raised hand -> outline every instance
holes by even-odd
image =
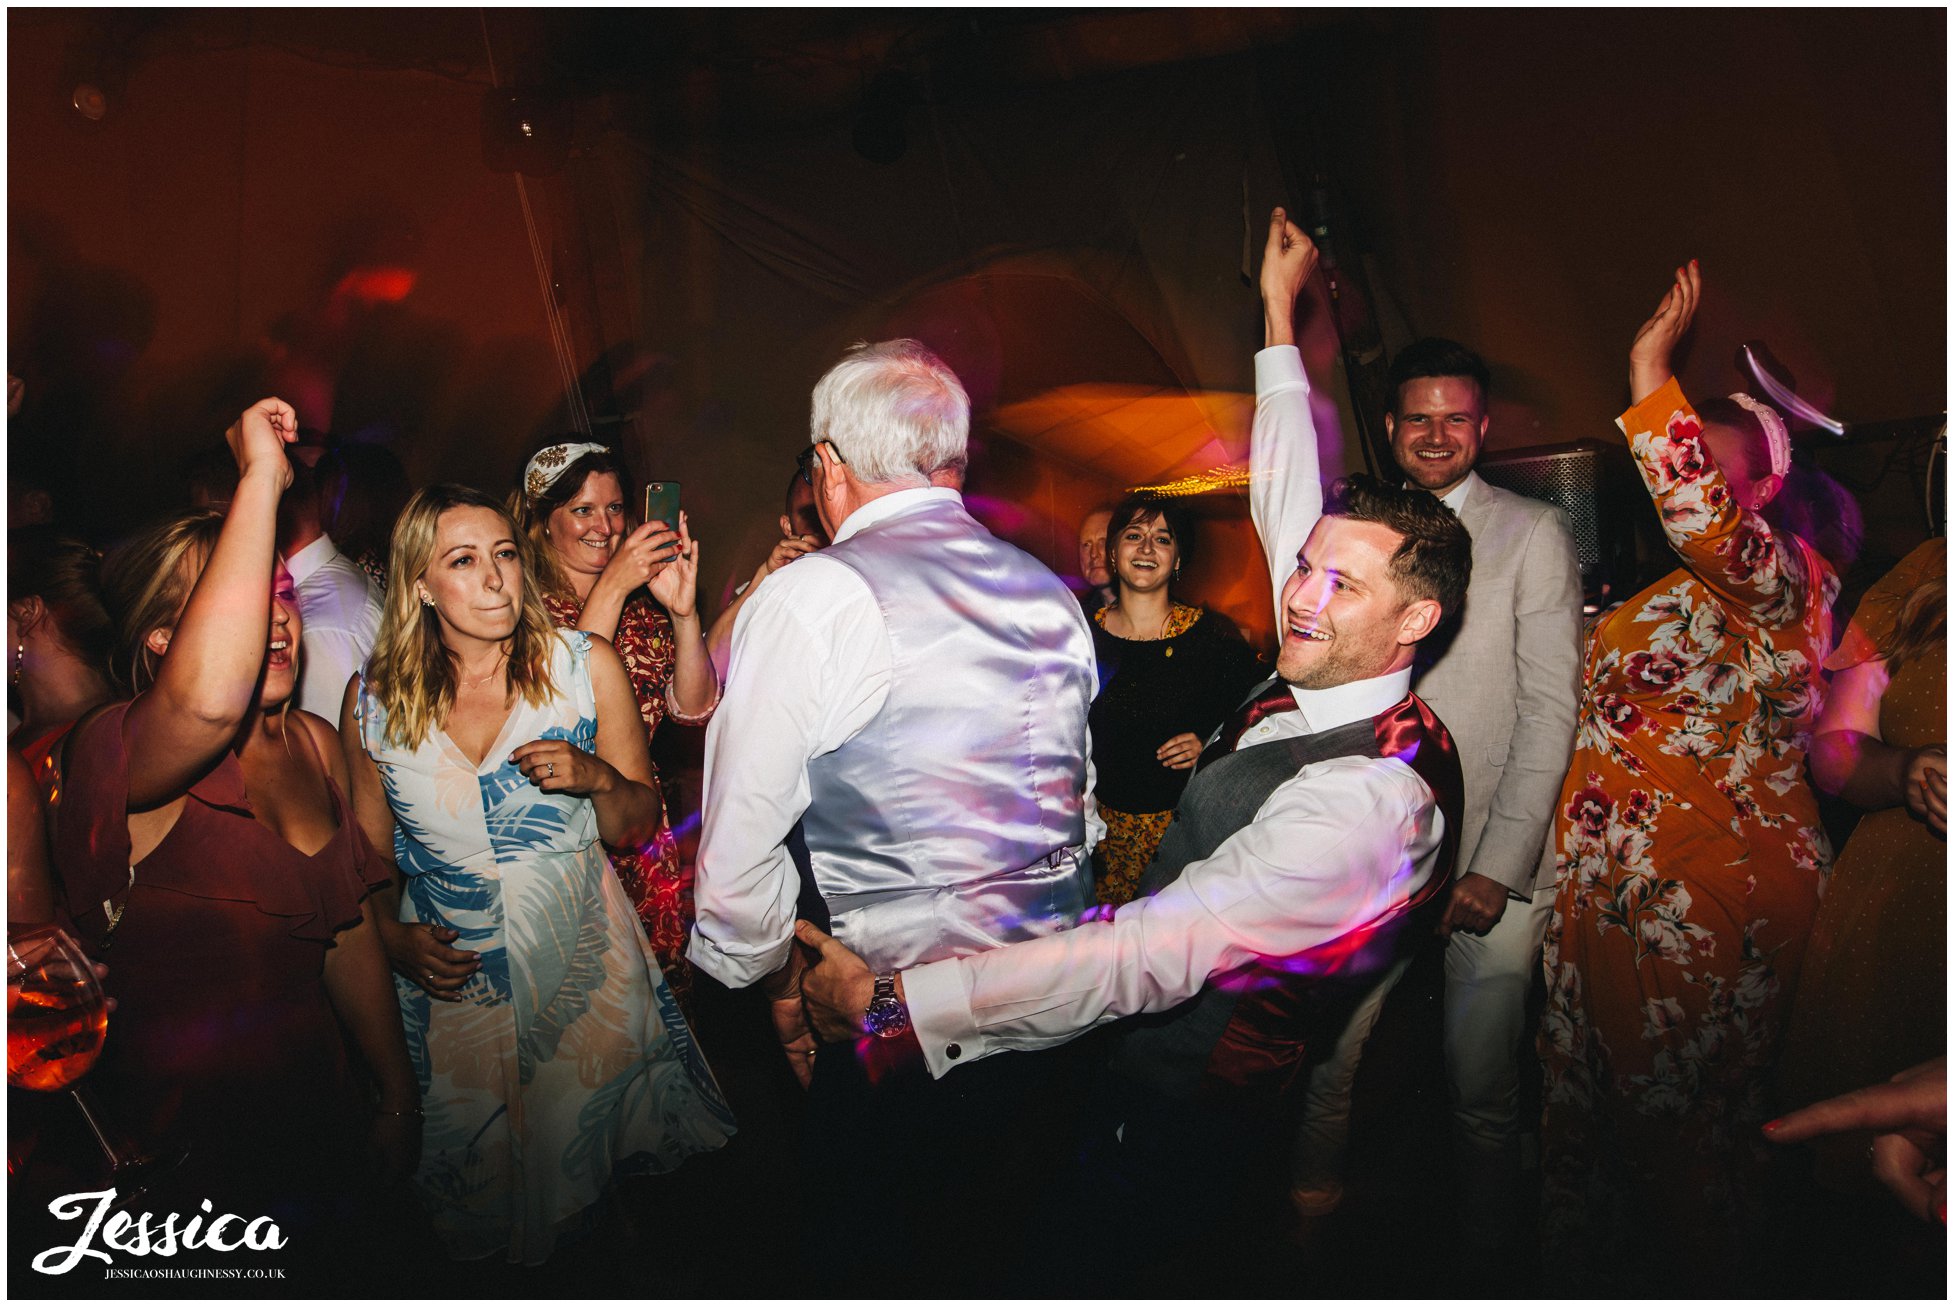
[[[1293,320],[1295,303],[1318,262],[1318,251],[1306,233],[1288,218],[1285,210],[1279,207],[1272,211],[1260,276],[1260,289],[1265,313],[1265,346],[1294,344]]]
[[[801,976],[801,995],[807,1016],[815,1034],[829,1042],[855,1039],[863,1034],[863,1020],[874,992],[875,975],[860,957],[808,921],[796,921],[795,934],[799,943],[818,952],[819,960]]]
[[[1686,266],[1676,269],[1673,282],[1652,316],[1638,330],[1630,350],[1630,386],[1632,402],[1638,404],[1665,384],[1673,374],[1672,360],[1675,350],[1693,322],[1700,295],[1700,274],[1697,261],[1691,260]]]
[[[598,583],[614,588],[619,595],[625,595],[653,581],[671,560],[680,537],[662,522],[648,522],[634,529],[616,547]]]
[[[667,531],[662,537],[668,560],[649,581],[649,591],[674,619],[690,618],[697,614],[697,583],[699,552],[697,542],[690,537],[687,515],[681,511],[676,537]],[[669,551],[674,543],[678,547],[675,555]]]
[[[789,535],[778,541],[753,576],[755,582],[802,556],[819,550],[819,545],[811,535]]]
[[[291,483],[292,473],[284,447],[297,439],[296,414],[290,406],[278,398],[266,398],[259,401],[244,412],[226,431],[225,439],[235,458],[241,477],[256,471],[272,473],[281,491]]]

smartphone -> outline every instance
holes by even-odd
[[[662,522],[675,531],[678,527],[680,504],[680,482],[652,482],[646,485],[643,522]]]
[[[678,527],[680,506],[680,483],[673,481],[658,482],[654,481],[646,485],[643,522],[662,522],[676,533]],[[661,561],[667,561],[677,556],[678,546],[674,545]]]

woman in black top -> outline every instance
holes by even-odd
[[[1095,615],[1094,630],[1100,689],[1090,712],[1097,803],[1109,830],[1094,855],[1098,900],[1115,905],[1132,899],[1206,739],[1265,673],[1233,624],[1223,615],[1173,601],[1169,589],[1188,553],[1188,519],[1178,505],[1130,497],[1115,509],[1108,526],[1107,547],[1118,598]]]

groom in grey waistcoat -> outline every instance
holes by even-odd
[[[940,1085],[902,1051],[914,1042],[893,1019],[866,1042],[818,1047],[805,1025],[797,985],[804,954],[793,941],[797,899],[880,973],[983,951],[1070,926],[1090,901],[1087,714],[1096,684],[1092,638],[1078,604],[1052,571],[975,522],[955,488],[966,459],[970,401],[950,368],[914,340],[856,347],[815,386],[805,473],[833,545],[771,575],[737,617],[725,692],[709,728],[692,962],[730,987],[764,984],[789,1065],[808,1087],[807,1165],[874,1208],[868,1230],[859,1207],[832,1191],[808,1216],[815,1246],[876,1241],[878,1279],[821,1282],[833,1260],[814,1259],[811,1282],[832,1290],[944,1291],[941,1268],[960,1266],[959,1293],[983,1292],[1020,1205],[1011,1196],[1035,1177],[1061,1097],[1052,1082],[1064,1059],[1026,1054],[962,1085]],[[797,820],[806,834],[806,886],[786,845]]]

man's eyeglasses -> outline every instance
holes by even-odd
[[[799,454],[796,461],[800,477],[809,487],[813,489],[812,469],[816,456],[816,452],[820,445],[826,444],[836,461],[846,465],[847,461],[832,441],[822,440],[809,445]]]

